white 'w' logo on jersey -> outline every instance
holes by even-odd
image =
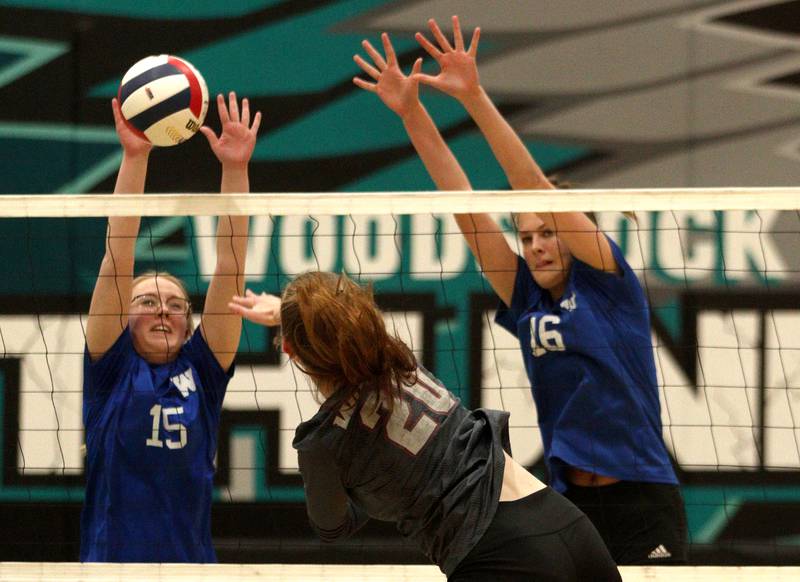
[[[568,311],[573,311],[577,308],[576,293],[573,291],[570,297],[561,301],[560,306],[563,310]]]
[[[189,369],[180,374],[170,378],[171,383],[176,386],[184,398],[188,397],[189,393],[196,391],[196,384],[190,367]]]

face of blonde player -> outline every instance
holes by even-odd
[[[166,363],[176,358],[181,347],[186,339],[188,327],[187,315],[169,313],[166,308],[167,302],[174,297],[186,299],[178,284],[162,277],[153,277],[140,282],[132,289],[132,298],[148,295],[161,298],[156,310],[152,311],[133,301],[130,307],[129,322],[134,348],[148,362],[154,364]]]
[[[542,288],[549,291],[553,299],[558,299],[563,294],[572,260],[572,256],[565,244],[561,242],[554,232],[548,228],[538,215],[534,213],[522,213],[517,216],[517,223],[523,251],[523,257],[528,265],[537,284]]]

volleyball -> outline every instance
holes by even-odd
[[[192,137],[203,124],[209,106],[209,97],[206,83],[199,71],[186,60],[170,55],[157,55],[144,58],[133,65],[124,75],[119,88],[118,97],[123,117],[131,128],[139,135],[157,146],[174,146]]]

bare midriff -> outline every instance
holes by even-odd
[[[505,465],[501,493],[499,501],[502,502],[514,501],[530,495],[547,487],[533,475],[527,471],[524,467],[515,461],[505,452]]]
[[[574,485],[585,487],[596,487],[608,485],[616,483],[620,481],[619,479],[598,474],[582,470],[575,467],[567,467],[567,480]]]

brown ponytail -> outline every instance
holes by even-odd
[[[375,304],[371,288],[363,288],[346,276],[323,272],[310,272],[298,276],[284,291],[281,308],[281,323],[284,340],[288,343],[299,367],[313,379],[318,388],[335,395],[337,401],[366,396],[366,392],[376,392],[377,401],[390,408],[403,384],[410,385],[416,380],[416,360],[411,351],[402,341],[388,333],[381,312]]]

